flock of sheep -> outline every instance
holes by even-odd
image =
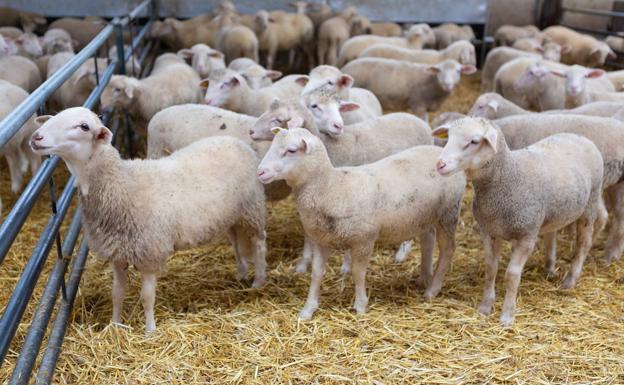
[[[266,203],[293,195],[305,233],[303,253],[294,270],[300,273],[312,269],[309,295],[299,316],[308,320],[319,306],[320,287],[330,251],[344,250],[343,273],[352,272],[355,288],[355,309],[359,314],[367,310],[365,275],[375,242],[397,246],[395,260],[404,261],[416,237],[421,241],[421,272],[418,281],[428,301],[440,293],[455,250],[455,234],[467,180],[474,188],[473,214],[484,246],[486,269],[481,314],[491,314],[495,299],[495,283],[502,241],[512,242],[501,321],[506,327],[513,323],[521,272],[540,235],[545,239],[545,275],[556,275],[556,233],[569,226],[577,238],[575,256],[561,288],[575,287],[594,238],[606,225],[609,210],[613,217],[603,258],[607,262],[619,260],[624,248],[624,172],[623,73],[598,69],[613,52],[606,43],[559,26],[546,28],[502,26],[496,34],[497,47],[490,51],[483,68],[483,92],[467,115],[446,112],[429,125],[428,116],[452,93],[462,76],[477,71],[471,27],[446,24],[433,29],[421,23],[404,30],[394,23],[371,23],[351,7],[335,14],[328,6],[295,2],[296,13],[261,11],[254,15],[239,14],[231,2],[224,2],[211,13],[183,21],[170,18],[155,23],[149,34],[174,52],[158,55],[149,76],[137,79],[138,61],[128,63],[129,76],[114,75],[101,97],[101,110],[125,110],[147,144],[147,159],[123,160],[111,143],[112,135],[95,113],[79,106],[95,85],[94,64],[86,63],[54,95],[48,106],[57,115],[33,116],[2,151],[9,162],[13,191],[18,192],[27,165],[36,170],[39,155],[59,155],[77,179],[90,249],[113,266],[113,323],[120,323],[129,264],[141,272],[146,331],[155,330],[154,308],[156,279],[172,252],[228,237],[237,260],[239,280],[247,277],[249,259],[254,265],[253,287],[261,287],[266,279]],[[76,24],[101,25],[99,20],[61,19],[41,37],[4,26],[0,53],[0,106],[4,117],[44,79],[71,59],[82,35],[72,29]],[[288,52],[289,69],[306,62],[310,73],[286,75],[273,69],[277,52]],[[11,64],[11,60],[28,61],[36,80],[27,75],[28,66]],[[14,21],[31,20],[33,29],[40,20],[28,14]],[[41,43],[39,50],[27,48],[20,40]],[[433,254],[436,241],[440,253],[434,269]],[[412,110],[388,114],[382,110]]]

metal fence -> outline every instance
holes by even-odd
[[[89,249],[86,238],[82,237],[77,254],[73,253],[81,232],[81,212],[78,204],[65,235],[60,233],[60,228],[72,205],[76,189],[73,175],[68,179],[61,194],[57,197],[53,174],[61,160],[55,155],[44,160],[40,168],[31,179],[0,227],[0,264],[2,263],[44,189],[48,185],[52,213],[18,280],[0,318],[0,365],[6,364],[6,356],[15,336],[19,324],[23,322],[30,324],[12,373],[9,384],[29,384],[46,333],[48,339],[35,380],[35,384],[49,384],[52,379]],[[97,85],[82,105],[93,110],[103,91],[115,72],[124,73],[126,63],[135,51],[140,50],[140,63],[144,62],[152,47],[152,42],[145,43],[146,34],[155,18],[156,10],[152,0],[145,0],[126,16],[113,19],[91,42],[58,71],[51,76],[0,123],[0,148],[5,145],[34,112],[42,110],[47,99],[84,63],[92,57],[95,62]],[[24,320],[24,314],[39,280],[44,266],[54,245],[57,253],[55,264],[48,276],[43,293],[31,319]],[[116,37],[118,58],[101,70],[97,68],[97,52],[106,45],[114,33]],[[132,37],[134,22],[139,16],[149,16],[149,20],[132,39],[130,49],[124,50],[124,31],[129,30]],[[120,121],[108,114],[101,119],[116,133]],[[51,327],[50,323],[55,309],[57,314]],[[126,129],[127,138],[131,139],[131,130]]]

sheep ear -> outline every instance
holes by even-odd
[[[617,59],[617,54],[615,54],[615,52],[610,48],[609,47],[609,51],[607,55],[607,58],[612,59],[612,60]]]
[[[124,91],[128,98],[133,98],[134,94],[134,86],[130,84],[126,84],[124,90]]]
[[[280,101],[279,97],[274,97],[268,109],[272,111],[278,109],[280,106]]]
[[[299,128],[303,127],[304,119],[299,116],[293,116],[292,118],[288,120],[287,125],[287,127],[288,129]]]
[[[52,118],[52,115],[43,115],[35,118],[35,122],[39,127],[41,126],[51,118]]]
[[[240,84],[240,80],[238,76],[238,75],[234,76],[227,82],[230,86],[236,86]]]
[[[440,72],[442,70],[436,66],[431,66],[427,68],[427,71],[431,73],[436,74]]]
[[[110,144],[112,141],[112,132],[106,127],[103,126],[99,128],[99,131],[96,137],[96,141],[101,141],[106,144]]]
[[[496,154],[497,150],[497,143],[498,131],[491,127],[489,127],[483,136],[483,138],[494,151]]]
[[[338,78],[337,85],[342,88],[349,88],[353,86],[354,80],[350,75],[345,74],[343,75],[342,75]]]
[[[209,79],[204,79],[200,81],[199,86],[200,88],[207,89],[209,86]]]
[[[269,130],[275,135],[279,134],[279,132],[283,129],[280,127],[274,127]]]
[[[303,75],[294,80],[296,83],[302,86],[306,86],[310,79],[309,80],[309,76],[305,75]]]
[[[347,101],[340,101],[340,106],[339,111],[342,112],[347,112],[356,110],[360,108],[360,106],[358,103]]]
[[[186,60],[187,59],[191,59],[193,56],[193,52],[191,49],[185,48],[184,49],[180,49],[177,53],[178,56]]]
[[[314,147],[313,143],[304,138],[302,138],[301,141],[301,147],[300,147],[304,152],[305,154],[309,154],[313,151]]]
[[[499,106],[499,105],[498,101],[494,100],[490,100],[487,105],[496,113]]]
[[[266,73],[267,77],[273,80],[275,80],[281,77],[282,76],[282,72],[274,70],[267,70]]]
[[[432,131],[432,136],[436,138],[443,139],[448,139],[449,126],[447,125],[443,125],[436,128],[436,129]]]
[[[542,47],[535,47],[535,49],[534,50],[539,53],[542,54],[544,53],[544,48]]]
[[[566,54],[571,53],[572,49],[572,46],[566,44],[561,46],[561,52],[562,54]]]
[[[477,70],[475,66],[473,65],[463,65],[461,69],[461,73],[465,75],[469,75],[475,73]]]
[[[596,78],[600,77],[604,75],[605,71],[601,69],[592,69],[584,76],[587,78]]]
[[[211,51],[208,56],[212,58],[218,59],[222,58],[220,59],[224,58],[224,54],[219,51]]]
[[[550,70],[550,73],[556,76],[563,78],[567,77],[566,76],[565,72],[563,72],[559,70]]]

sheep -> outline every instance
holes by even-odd
[[[291,67],[294,65],[294,50],[300,47],[304,50],[311,64],[313,61],[311,46],[314,37],[314,27],[311,20],[303,13],[288,14],[283,20],[272,20],[268,12],[264,11],[259,11],[256,15],[256,26],[254,30],[258,36],[260,50],[266,51],[266,68],[273,69],[274,61],[277,51],[286,50],[290,51],[289,63]]]
[[[141,72],[141,65],[140,61],[135,52],[133,52],[129,60],[125,62],[125,74],[132,76],[139,77]],[[115,45],[110,47],[108,54],[108,59],[112,62],[118,60],[117,46]],[[129,45],[124,45],[124,55],[131,49]]]
[[[0,35],[2,35],[6,38],[15,39],[25,33],[23,30],[17,27],[7,26],[3,26],[5,27],[0,27]]]
[[[565,108],[574,108],[587,103],[597,101],[624,101],[624,93],[616,93],[613,85],[610,80],[603,76],[605,72],[600,69],[592,69],[577,65],[573,65],[565,70],[559,69],[551,69],[550,73],[554,75],[565,79]]]
[[[524,51],[536,53],[542,48],[542,43],[537,39],[530,37],[526,37],[516,40],[511,46],[512,48]]]
[[[106,27],[107,23],[103,19],[87,20],[65,17],[67,18],[61,18],[56,20],[50,24],[49,29],[61,29],[68,32],[74,43],[74,49],[78,51],[82,50],[96,36]],[[111,43],[115,40],[111,39],[109,40]]]
[[[337,93],[341,100],[350,101],[359,105],[359,109],[353,111],[341,110],[341,115],[346,125],[357,123],[366,119],[382,115],[382,108],[380,103],[376,96],[368,90],[356,87],[352,87],[354,81],[352,77],[343,73],[338,69],[331,66],[323,65],[315,68],[310,72],[309,80],[301,94],[304,99],[309,94],[320,88],[332,88]]]
[[[322,23],[318,29],[317,38],[317,58],[320,65],[325,64],[336,65],[338,61],[338,54],[344,42],[348,40],[351,35],[352,24],[357,14],[357,10],[353,7],[348,7],[337,15],[326,20]]]
[[[570,51],[571,47],[567,45],[563,47],[556,43],[549,40],[544,40],[543,44],[540,44],[539,41],[533,38],[521,38],[513,44],[512,48],[541,55],[544,59],[556,62],[560,62],[562,53],[567,53]]]
[[[172,18],[167,18],[163,21],[155,21],[150,30],[149,36],[163,42],[170,48],[176,51],[183,48],[188,48],[201,43],[211,46],[215,46],[215,35],[219,29],[219,25],[218,21],[214,21],[210,14],[202,14],[183,21]]]
[[[221,137],[205,139],[178,151],[167,158],[155,160],[122,160],[117,150],[111,145],[112,135],[95,114],[81,106],[64,111],[54,116],[43,116],[36,119],[40,126],[31,138],[31,146],[36,153],[42,155],[57,155],[64,159],[77,179],[85,228],[89,238],[89,246],[102,259],[113,264],[113,323],[121,323],[122,308],[128,265],[133,265],[141,274],[143,283],[142,296],[145,313],[145,331],[155,331],[154,305],[157,274],[163,270],[167,257],[175,251],[218,240],[221,235],[227,234],[232,243],[238,264],[238,279],[244,279],[247,274],[246,256],[254,257],[255,277],[252,287],[260,287],[266,278],[265,201],[262,185],[254,180],[254,170],[258,162],[255,153],[245,144],[235,138]]]
[[[539,52],[530,52],[508,47],[498,47],[493,49],[487,54],[485,63],[483,66],[482,72],[481,91],[486,92],[492,91],[494,87],[494,79],[499,69],[504,65],[515,59],[522,57],[539,59],[541,55]],[[556,58],[551,55],[553,51],[548,51],[552,59]],[[544,55],[547,53],[544,50]]]
[[[402,110],[409,108],[418,116],[427,119],[427,112],[438,109],[440,105],[450,94],[459,81],[462,74],[467,75],[477,72],[475,66],[469,65],[462,65],[453,60],[446,60],[440,63],[433,65],[418,64],[395,60],[378,58],[362,58],[349,63],[341,70],[345,73],[351,75],[355,80],[355,85],[368,89],[376,95],[385,109]]]
[[[62,29],[58,28],[50,28],[45,34],[42,39],[42,47],[45,54],[50,55],[61,52],[74,52],[74,49],[77,44],[72,38],[68,32]]]
[[[620,36],[607,36],[605,39],[605,43],[614,51],[624,52],[624,37]]]
[[[399,24],[390,22],[373,22],[370,27],[371,29],[371,34],[380,36],[393,37],[398,37],[402,36],[403,32],[401,27]]]
[[[610,71],[605,73],[605,75],[612,83],[614,87],[615,91],[624,91],[624,70],[620,70],[618,71]]]
[[[207,78],[212,70],[221,69],[225,68],[224,54],[223,53],[204,44],[196,44],[189,48],[185,48],[178,51],[177,54],[181,57],[186,60],[190,59],[192,68],[197,72],[200,78]]]
[[[19,35],[15,36],[14,34],[0,31],[0,39],[4,40],[6,44],[13,47],[8,47],[10,52],[4,51],[5,56],[10,53],[20,55],[32,60],[34,60],[43,55],[43,52],[40,40],[34,33],[24,33],[18,29]],[[5,28],[13,28],[11,27],[2,27]],[[1,46],[0,51],[2,51]]]
[[[624,125],[621,121],[609,118],[590,116],[553,114],[541,114],[538,118],[531,116],[513,116],[495,121],[504,134],[507,141],[512,149],[522,148],[551,135],[563,132],[577,134],[588,138],[596,145],[602,154],[604,162],[604,171],[603,188],[609,198],[610,208],[613,212],[614,218],[608,237],[603,260],[607,263],[619,260],[624,250]]]
[[[32,115],[24,124],[0,150],[0,155],[5,157],[9,170],[11,181],[11,191],[16,194],[21,188],[23,180],[24,174],[29,165],[33,176],[40,164],[40,158],[30,151],[28,144],[29,138],[36,128],[34,121],[35,115]],[[7,81],[0,80],[0,121],[16,108],[28,97],[28,93],[21,88]],[[0,215],[2,211],[2,202],[0,199]]]
[[[273,84],[273,80],[279,79],[282,75],[281,71],[268,70],[258,64],[252,60],[247,58],[240,58],[233,61],[228,65],[228,69],[235,71],[242,75],[252,89],[257,89],[269,86]]]
[[[325,1],[320,3],[308,3],[306,15],[309,17],[313,24],[315,31],[317,31],[322,23],[327,20],[334,16],[331,8]]]
[[[534,247],[539,235],[544,233],[547,251],[546,262],[546,274],[553,274],[555,270],[554,244],[557,231],[575,222],[577,231],[576,256],[562,284],[563,289],[573,289],[580,276],[584,261],[591,247],[594,222],[598,222],[597,230],[606,223],[606,213],[602,199],[603,161],[600,151],[589,139],[573,134],[557,134],[542,140],[525,149],[511,151],[501,130],[493,123],[484,119],[467,117],[435,129],[432,135],[449,137],[435,167],[440,175],[450,176],[464,171],[474,188],[473,214],[478,226],[485,252],[486,268],[483,300],[479,306],[479,312],[486,315],[491,313],[495,298],[495,281],[502,240],[511,241],[513,247],[506,273],[506,292],[500,319],[503,326],[510,327],[513,323],[518,289],[523,268]]]
[[[433,32],[435,36],[436,45],[438,49],[444,49],[454,42],[464,40],[469,42],[476,37],[475,36],[474,32],[469,25],[460,26],[456,24],[452,23],[445,23],[433,28]]]
[[[145,131],[147,124],[153,115],[164,108],[172,105],[197,102],[201,100],[201,91],[197,86],[200,80],[196,72],[181,59],[174,54],[163,54],[156,59],[152,72],[148,77],[141,79],[120,75],[114,75],[102,93],[101,100],[102,111],[111,110],[115,107],[120,108],[126,108],[132,117],[137,129],[140,133]]]
[[[47,21],[45,17],[37,13],[21,11],[7,7],[0,7],[0,26],[8,26],[19,27],[26,32],[34,32],[38,27],[42,27],[46,25]]]
[[[541,111],[556,109],[563,109],[565,104],[564,85],[562,80],[554,76],[548,76],[550,67],[565,68],[562,64],[543,61],[535,57],[520,57],[506,63],[498,69],[494,78],[494,91],[500,94],[507,99],[526,109],[531,108]]]
[[[2,57],[15,55],[17,53],[17,49],[12,43],[9,39],[5,38],[1,33],[0,35],[0,58]]]
[[[96,67],[94,61],[90,60],[85,62],[72,74],[70,78],[59,87],[48,101],[48,106],[49,110],[57,112],[67,108],[81,106],[92,92],[97,85]],[[107,59],[101,58],[97,58],[97,67],[100,74],[107,65]]]
[[[534,25],[519,26],[509,25],[503,25],[497,29],[494,35],[495,43],[498,46],[512,46],[519,40],[525,38],[531,38],[537,40],[541,44],[544,39],[543,33]]]
[[[562,55],[562,62],[568,64],[577,64],[589,67],[595,67],[603,65],[607,58],[617,58],[612,49],[605,43],[596,39],[590,35],[579,33],[566,27],[560,26],[552,26],[545,29],[543,33],[549,38],[562,46],[567,45],[571,47],[570,51]]]
[[[41,76],[38,68],[36,64],[27,58],[20,56],[7,56],[5,57],[0,57],[0,78],[10,82],[20,87],[29,93],[34,91],[42,82]]]
[[[297,75],[292,75],[284,78],[275,83],[270,86],[254,90],[250,88],[247,82],[243,76],[231,70],[221,70],[213,71],[208,79],[201,80],[200,86],[207,88],[205,99],[206,104],[224,108],[232,111],[259,117],[269,106],[274,97],[278,97],[286,99],[298,96],[301,92],[304,83],[299,80]]]
[[[377,44],[385,44],[407,48],[418,49],[422,49],[426,42],[436,41],[432,29],[426,24],[418,24],[413,26],[406,32],[405,37],[386,37],[371,35],[356,36],[346,40],[340,49],[337,65],[340,67],[359,57],[360,53],[370,46]]]
[[[353,279],[355,283],[355,310],[360,314],[366,311],[368,300],[364,281],[368,263],[375,241],[397,243],[420,236],[424,249],[421,266],[421,281],[426,282],[425,298],[430,299],[437,295],[441,289],[444,276],[450,266],[455,244],[455,232],[465,185],[465,177],[459,174],[451,179],[442,178],[434,173],[433,160],[440,154],[440,149],[432,146],[417,146],[370,164],[357,167],[334,167],[321,140],[305,129],[297,128],[287,130],[276,127],[277,133],[269,150],[258,167],[258,179],[263,183],[284,179],[292,188],[305,233],[312,239],[315,252],[312,268],[312,276],[308,299],[298,317],[309,320],[318,307],[320,286],[331,247],[347,247],[351,250]],[[439,244],[440,256],[434,275],[431,253],[436,236]],[[359,193],[354,195],[348,191],[356,187]],[[398,185],[393,180],[402,180]],[[344,200],[345,194],[351,196]]]
[[[417,63],[430,64],[436,64],[446,60],[455,60],[462,64],[476,65],[476,59],[475,48],[470,42],[461,40],[450,44],[444,49],[439,51],[427,49],[425,50],[418,50],[382,44],[370,46],[360,53],[359,57],[377,57],[400,60],[404,60]]]
[[[252,29],[243,25],[236,25],[230,16],[219,16],[222,20],[219,22],[220,28],[215,35],[215,46],[217,50],[224,53],[226,62],[230,62],[235,59],[241,57],[246,57],[258,61],[258,51],[260,47],[258,38]]]
[[[533,112],[524,109],[496,93],[486,93],[481,95],[477,98],[468,114],[469,116],[481,117],[489,119],[500,119],[508,116],[519,115],[533,114]],[[606,117],[612,117],[622,108],[622,104],[617,102],[591,102],[573,109],[553,110],[546,111],[542,114],[569,114],[593,116]]]

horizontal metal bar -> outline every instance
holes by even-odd
[[[613,32],[601,30],[596,30],[585,28],[579,27],[577,26],[564,23],[561,23],[560,25],[577,31],[589,34],[599,35],[604,36],[609,36],[611,35],[618,36]]]
[[[108,25],[86,46],[58,71],[56,72],[39,87],[34,91],[16,108],[0,122],[0,149],[4,146],[24,124],[38,109],[54,91],[60,87],[73,73],[103,45],[112,33],[113,27]]]
[[[582,14],[599,16],[614,17],[621,18],[619,17],[624,17],[624,12],[609,11],[590,9],[583,8],[567,7],[561,7],[564,12],[578,13]]]
[[[83,237],[77,256],[74,258],[67,288],[67,300],[62,300],[52,328],[44,354],[37,375],[35,385],[46,385],[51,383],[62,344],[68,325],[75,298],[84,268],[85,262],[89,251],[88,247],[87,240]]]
[[[94,90],[93,90],[84,103],[83,106],[91,110],[99,100],[101,95],[103,92],[115,71],[116,63],[114,62],[107,66],[103,73],[101,74],[99,83]]]

